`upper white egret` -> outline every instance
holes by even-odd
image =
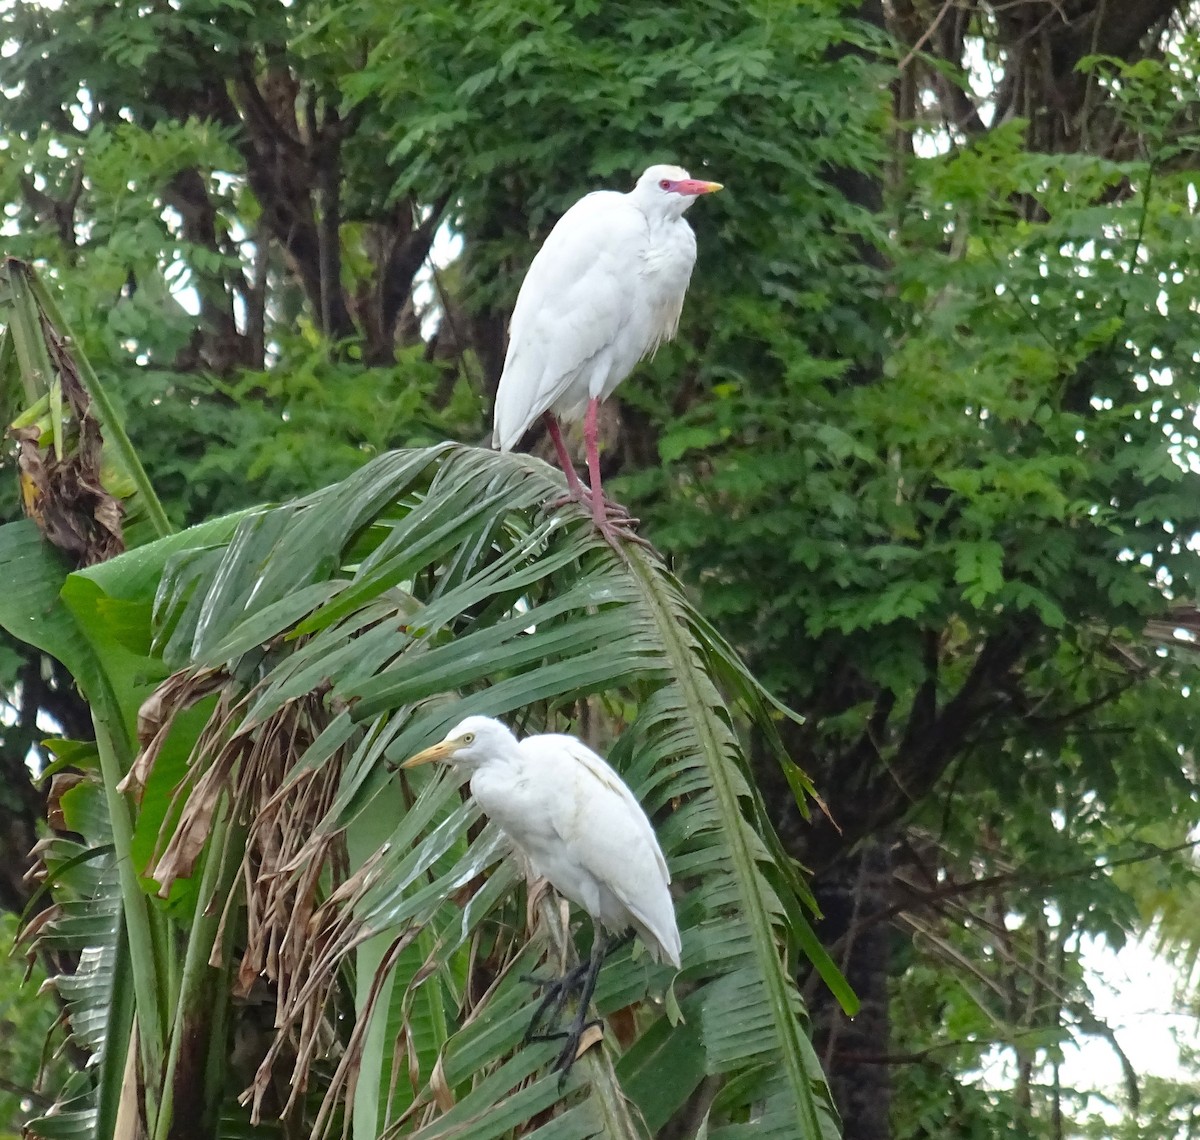
[[[484,716],[470,716],[454,727],[442,741],[401,764],[406,769],[435,760],[445,761],[470,774],[470,791],[481,807],[527,857],[535,874],[544,877],[563,895],[584,908],[593,920],[594,936],[590,961],[554,984],[531,1022],[530,1036],[549,1004],[560,1011],[572,989],[580,988],[579,1011],[556,1065],[565,1072],[572,1064],[587,1021],[587,1011],[607,946],[602,927],[619,934],[633,928],[656,960],[680,966],[681,943],[669,889],[670,875],[648,818],[622,779],[603,759],[571,735],[534,735],[519,741],[502,722]]]
[[[535,257],[521,287],[510,323],[509,345],[495,401],[493,443],[503,451],[512,450],[539,416],[544,416],[567,479],[571,497],[585,502],[589,497],[575,471],[555,417],[583,423],[595,526],[611,539],[613,532],[601,485],[597,440],[597,404],[608,397],[641,359],[675,334],[696,254],[695,234],[681,215],[699,196],[722,189],[720,183],[696,180],[679,166],[655,165],[644,172],[631,192],[597,191],[584,196],[562,216]]]

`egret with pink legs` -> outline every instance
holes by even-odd
[[[682,215],[699,196],[722,189],[719,183],[694,179],[678,166],[657,165],[646,169],[631,192],[596,191],[579,200],[558,221],[534,259],[520,289],[510,324],[509,346],[495,401],[493,443],[505,452],[514,448],[540,415],[544,419],[565,473],[571,498],[589,504],[596,527],[612,542],[628,515],[604,498],[599,467],[597,408],[642,359],[675,334],[696,255],[695,235]],[[573,422],[583,419],[590,490],[579,479],[562,436],[560,421]]]

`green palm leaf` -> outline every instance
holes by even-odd
[[[108,899],[104,928],[71,926],[69,936],[98,966],[68,986],[90,1049],[103,1045],[101,1078],[66,1090],[44,1127],[56,1135],[103,1136],[119,1110],[130,1024],[149,1025],[157,1036],[138,1058],[154,1136],[170,1135],[175,1115],[202,1092],[215,1134],[249,1135],[250,1116],[288,1114],[319,1134],[351,1127],[355,1136],[645,1136],[685,1111],[708,1136],[836,1136],[837,1129],[792,976],[804,951],[845,998],[844,984],[819,950],[804,917],[805,888],[776,842],[752,782],[738,733],[752,729],[778,748],[774,706],[652,553],[637,547],[614,553],[575,509],[545,515],[541,505],[562,490],[558,474],[534,460],[446,445],[383,456],[343,482],[290,504],[218,520],[65,577],[57,564],[18,577],[43,589],[33,610],[19,593],[0,606],[0,621],[68,661],[92,699],[116,860],[57,850],[57,897],[66,919],[79,874],[119,871],[120,885],[93,883],[93,897]],[[678,979],[628,946],[606,964],[595,1001],[624,1048],[588,1051],[564,1088],[545,1070],[554,1046],[521,1044],[535,995],[523,975],[578,952],[546,896],[527,914],[523,877],[501,837],[449,778],[398,778],[393,766],[470,711],[506,716],[521,731],[568,726],[605,750],[653,816],[674,875],[685,962]],[[0,532],[0,562],[41,567],[50,556],[25,523]],[[273,1002],[274,1039],[245,1053],[246,1003]],[[142,752],[122,784],[139,803],[130,821],[116,782],[130,759],[135,719]],[[240,1070],[252,1114],[232,1103],[225,1070]],[[804,776],[781,755],[791,786],[804,795]]]
[[[78,1073],[71,1089],[60,1090],[55,1113],[30,1122],[29,1133],[45,1140],[82,1140],[113,1133],[121,1088],[124,1049],[133,1020],[128,959],[121,937],[120,891],[103,791],[94,778],[85,778],[61,796],[61,809],[68,826],[85,838],[81,841],[56,835],[39,844],[45,887],[53,893],[54,904],[26,928],[31,947],[79,957],[74,973],[63,973],[51,979],[63,1002],[71,1037],[79,1048],[95,1059],[96,1081]],[[72,763],[79,764],[88,750],[80,746],[72,755]],[[90,767],[96,766],[93,748]]]
[[[537,1136],[636,1135],[664,1124],[708,1075],[723,1087],[710,1112],[710,1136],[834,1136],[837,1130],[792,977],[804,893],[765,823],[735,726],[740,715],[774,740],[770,703],[727,645],[700,619],[657,557],[635,546],[616,556],[574,511],[542,517],[539,506],[561,489],[554,472],[534,460],[447,445],[383,456],[343,482],[291,504],[247,516],[227,545],[187,550],[168,561],[157,590],[155,645],[173,669],[218,671],[226,679],[225,725],[193,759],[185,817],[206,819],[216,786],[229,790],[250,827],[251,860],[261,860],[269,841],[253,823],[268,800],[309,838],[272,872],[291,891],[288,911],[250,912],[251,928],[290,953],[252,958],[281,990],[279,1045],[299,1038],[302,1069],[341,1056],[326,1122],[340,1093],[357,1106],[356,1135],[503,1135],[522,1130],[561,1099],[556,1077],[542,1075],[550,1046],[520,1047],[534,996],[520,975],[532,969],[556,931],[551,922],[527,946],[515,871],[500,839],[448,779],[425,780],[405,793],[389,768],[471,711],[507,716],[525,731],[571,722],[582,709],[627,729],[608,753],[655,818],[678,888],[685,967],[675,986],[682,1023],[651,1000],[672,978],[628,947],[605,967],[597,999],[602,1014],[637,1004],[637,1039],[616,1066],[594,1051],[583,1058],[563,1095],[571,1109],[543,1120]],[[291,751],[275,788],[239,785],[236,768],[287,724]],[[331,1054],[313,1041],[338,998],[338,977],[355,978],[358,1031]],[[338,842],[361,848],[363,834],[378,837],[348,880],[339,876]],[[165,891],[196,855],[168,848],[157,870]],[[318,772],[337,774],[320,803],[306,792]],[[622,1087],[637,1105],[633,1114],[620,1105]],[[671,1073],[671,1081],[645,1080],[647,1071]],[[490,982],[482,996],[470,992],[481,976]]]

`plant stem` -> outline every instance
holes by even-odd
[[[122,765],[108,722],[120,725],[119,707],[113,699],[98,699],[93,706],[93,718],[102,776],[109,812],[121,890],[123,911],[132,970],[148,1125],[153,1129],[158,1116],[158,1082],[162,1064],[162,1027],[159,1020],[161,1005],[151,923],[152,919],[145,894],[138,880],[131,858],[132,822],[128,803],[116,789],[127,765]]]
[[[222,908],[209,906],[215,895],[224,898],[238,869],[238,860],[227,857],[225,839],[230,827],[227,807],[216,818],[198,892],[181,975],[161,1092],[161,1104],[156,1127],[153,1133],[154,1140],[169,1140],[176,1132],[174,1095],[180,1057],[185,1040],[195,1041],[198,1028],[205,1027],[211,1047],[212,1028],[216,1023],[215,1008],[224,1005],[223,999],[214,1002],[211,987],[214,975],[209,965],[209,960],[220,921]],[[202,1096],[208,1074],[197,1066],[188,1076],[191,1081],[200,1083]],[[195,1049],[195,1057],[206,1056]]]

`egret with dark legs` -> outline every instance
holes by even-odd
[[[403,763],[405,770],[434,760],[446,761],[470,775],[470,791],[482,809],[528,859],[533,872],[588,912],[594,927],[591,957],[559,978],[531,979],[545,991],[527,1031],[527,1039],[563,1036],[567,1039],[555,1065],[564,1076],[571,1068],[589,1023],[588,1010],[606,953],[617,946],[603,932],[635,932],[655,960],[680,967],[681,942],[669,888],[670,874],[647,816],[619,775],[598,755],[573,736],[556,734],[534,735],[519,741],[503,723],[490,718],[472,715],[461,722],[441,741]],[[542,1021],[557,1022],[571,996],[578,993],[578,1011],[566,1033],[537,1034]]]

